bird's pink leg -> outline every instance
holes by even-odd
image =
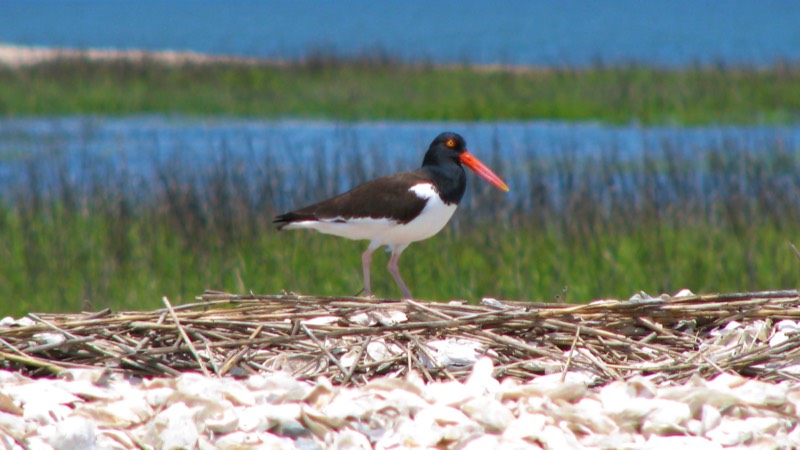
[[[376,245],[370,244],[362,255],[362,266],[364,282],[365,287],[363,292],[364,296],[368,297],[372,296],[371,288],[370,271],[371,261],[373,252],[379,247]]]
[[[388,269],[401,290],[403,294],[404,298],[411,299],[413,298],[408,288],[400,275],[398,263],[400,255],[409,244],[404,245],[398,245],[394,246],[388,265]]]

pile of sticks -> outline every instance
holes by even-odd
[[[0,326],[0,369],[20,371],[32,376],[52,376],[71,368],[99,367],[140,376],[169,376],[192,370],[212,376],[245,377],[255,373],[284,370],[303,380],[325,377],[340,385],[362,385],[377,376],[401,376],[413,370],[429,380],[466,378],[475,359],[486,355],[494,360],[495,376],[528,379],[544,373],[584,371],[599,384],[651,374],[656,382],[681,382],[693,376],[712,377],[724,371],[769,381],[800,380],[800,333],[789,332],[779,340],[773,339],[779,326],[800,322],[800,297],[797,290],[778,291],[651,298],[638,295],[629,300],[601,300],[581,305],[503,302],[485,298],[480,305],[343,297],[319,297],[292,295],[238,295],[208,291],[198,298],[198,302],[173,307],[165,297],[163,309],[143,312],[98,312],[74,314],[35,314]]]

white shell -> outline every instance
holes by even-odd
[[[158,444],[159,448],[167,449],[183,449],[195,447],[199,438],[199,434],[195,419],[196,409],[190,408],[183,402],[177,402],[157,415],[154,419],[148,426],[148,431],[146,437],[150,441]]]
[[[372,450],[372,446],[370,443],[368,438],[359,432],[349,429],[345,429],[341,432],[336,434],[332,440],[330,448],[334,449],[349,450]]]
[[[658,434],[662,435],[673,434],[685,434],[686,430],[685,425],[692,416],[691,411],[688,404],[676,401],[660,399],[651,399],[649,402],[652,409],[643,420],[641,428],[642,432],[647,436],[651,434]]]
[[[477,397],[464,404],[461,409],[465,413],[473,420],[481,425],[485,430],[493,432],[502,432],[515,418],[514,414],[504,405],[500,402],[492,398],[482,397]]]
[[[92,422],[80,417],[75,416],[66,419],[56,425],[53,434],[50,435],[49,441],[55,450],[90,450],[96,448],[97,433],[96,426]]]
[[[425,363],[428,368],[432,368],[438,365],[449,367],[469,367],[473,365],[482,354],[483,344],[474,340],[458,338],[448,338],[443,340],[435,340],[429,341],[424,345],[430,350],[427,352],[420,352],[420,359]]]
[[[714,442],[725,447],[744,444],[753,437],[753,431],[744,421],[736,420],[729,420],[723,422],[718,426],[712,430],[708,431],[705,436]]]
[[[500,382],[493,376],[494,366],[490,358],[478,356],[466,381],[426,382],[416,370],[400,378],[377,378],[360,387],[334,387],[329,380],[300,381],[285,373],[259,374],[240,380],[185,374],[175,378],[154,378],[134,382],[118,374],[104,375],[102,385],[93,384],[102,372],[70,370],[61,379],[31,379],[20,374],[0,371],[0,448],[22,448],[17,441],[33,449],[68,448],[214,448],[366,448],[387,449],[410,448],[500,448],[504,449],[549,448],[721,448],[725,447],[800,448],[800,427],[793,415],[800,409],[800,390],[792,383],[767,383],[724,372],[709,381],[698,377],[679,383],[655,384],[652,377],[639,377],[590,388],[594,375],[580,372],[555,373],[526,380],[505,379]],[[717,346],[736,332],[745,341],[767,346],[758,328],[745,325],[719,330]],[[393,345],[376,339],[363,357],[405,354]],[[791,332],[792,323],[784,323],[783,328]],[[345,338],[335,345],[349,345]]]

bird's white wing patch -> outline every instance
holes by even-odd
[[[434,186],[429,183],[420,183],[409,188],[409,191],[414,192],[418,197],[426,200],[425,208],[408,224],[397,225],[373,241],[399,245],[426,239],[439,232],[449,221],[456,209],[456,204],[445,204]]]
[[[431,183],[425,183],[421,184],[417,184],[408,189],[413,192],[419,197],[423,199],[428,199],[438,196],[438,192]]]

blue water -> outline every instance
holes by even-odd
[[[547,0],[492,2],[477,0],[450,0],[430,2],[420,0],[371,2],[356,0],[320,1],[298,0],[291,1],[71,0],[0,0],[0,42],[48,46],[193,50],[210,53],[266,57],[297,58],[316,48],[351,54],[380,49],[409,60],[549,65],[585,65],[597,61],[612,63],[635,61],[661,65],[683,65],[697,62],[765,65],[780,60],[800,61],[800,2],[783,0],[655,0],[553,1]]]
[[[184,158],[188,166],[209,164],[221,152],[240,157],[256,154],[273,154],[276,162],[289,163],[311,159],[334,152],[355,155],[370,154],[382,160],[400,164],[417,164],[435,135],[443,131],[455,131],[465,136],[472,152],[479,156],[497,153],[513,170],[514,162],[527,156],[556,157],[568,149],[576,159],[590,158],[612,150],[623,160],[640,157],[643,152],[665,151],[695,154],[722,149],[731,143],[754,154],[770,150],[776,142],[788,149],[800,149],[800,126],[710,126],[688,127],[624,125],[614,126],[589,122],[526,121],[488,122],[354,122],[163,117],[159,116],[138,116],[119,118],[96,116],[69,116],[53,118],[0,118],[0,164],[36,158],[43,155],[56,156],[85,153],[101,158],[119,158],[135,160],[147,154]]]
[[[703,177],[720,169],[709,165],[709,154],[735,155],[732,160],[745,162],[736,167],[747,168],[746,160],[779,151],[796,159],[800,152],[800,125],[783,127],[741,126],[672,127],[612,126],[589,123],[531,122],[379,122],[342,123],[323,121],[276,121],[225,119],[197,119],[150,116],[122,118],[80,117],[28,119],[0,119],[0,193],[30,183],[31,165],[39,167],[39,182],[57,181],[61,176],[91,188],[85,178],[95,176],[97,167],[108,167],[108,174],[119,174],[144,187],[168,170],[169,178],[205,180],[223,163],[254,179],[265,173],[279,173],[280,187],[286,194],[280,201],[297,203],[310,200],[297,191],[305,189],[319,179],[316,169],[323,168],[329,194],[335,194],[369,178],[418,167],[429,144],[437,134],[448,129],[463,134],[472,153],[503,176],[512,188],[509,202],[531,203],[531,182],[565,173],[558,165],[570,162],[589,169],[580,173],[596,174],[597,183],[604,184],[602,167],[611,165],[642,170],[644,157],[657,161],[681,161],[681,171],[696,179],[696,186],[706,182]],[[796,173],[787,173],[787,195],[799,196]],[[354,165],[361,167],[361,179],[352,179]],[[483,189],[487,186],[472,181],[470,189]],[[551,180],[556,186],[562,180]]]

